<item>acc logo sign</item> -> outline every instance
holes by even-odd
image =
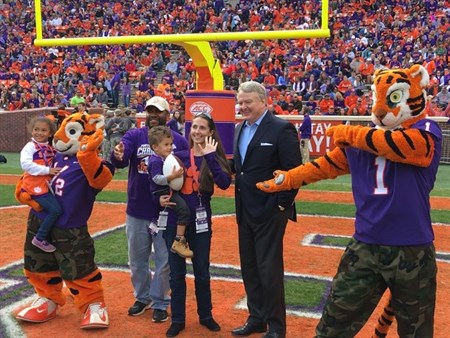
[[[213,112],[213,107],[207,103],[202,101],[195,101],[190,107],[190,111],[193,117],[194,116],[204,113],[202,114],[211,114],[212,110]]]

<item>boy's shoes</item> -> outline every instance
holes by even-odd
[[[80,327],[83,329],[88,329],[107,328],[109,325],[109,319],[107,310],[105,305],[103,302],[91,303],[86,310],[82,321]]]
[[[150,309],[151,305],[150,304],[146,304],[139,301],[136,301],[133,305],[133,306],[128,309],[128,315],[133,316],[138,316],[142,314],[148,309]]]
[[[156,309],[155,308],[153,314],[152,318],[152,322],[158,323],[167,321],[168,319],[168,314],[166,310]]]
[[[182,257],[183,258],[192,258],[194,253],[190,250],[185,238],[184,237],[182,238],[175,238],[171,248],[171,252],[175,253]]]
[[[169,328],[166,333],[166,337],[176,337],[181,331],[185,329],[185,323],[173,323],[173,321],[171,325]]]
[[[52,319],[56,317],[56,314],[58,306],[56,303],[44,297],[39,297],[29,306],[21,310],[16,316],[16,318],[25,321],[39,323],[47,321]]]
[[[204,320],[200,320],[200,324],[204,326],[210,330],[210,331],[217,332],[221,330],[221,328],[219,324],[212,318],[211,318]]]
[[[40,249],[45,252],[50,253],[55,251],[56,249],[56,247],[47,241],[45,240],[39,240],[35,235],[32,241],[32,244]]]

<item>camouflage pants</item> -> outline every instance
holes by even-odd
[[[300,142],[300,151],[302,159],[302,163],[305,164],[310,161],[309,151],[309,147],[310,139],[301,139]]]
[[[62,229],[53,227],[50,234],[51,242],[56,246],[56,251],[52,253],[47,253],[34,246],[31,242],[38,230],[41,221],[34,213],[30,212],[28,219],[28,224],[24,250],[24,268],[30,272],[41,273],[55,271],[60,271],[61,275],[64,280],[74,280],[81,279],[97,269],[94,259],[95,253],[94,242],[87,230],[87,226],[79,228],[67,229]]]
[[[316,329],[316,337],[321,338],[327,337],[342,338],[354,337],[363,326],[377,305],[381,297],[387,288],[392,292],[392,303],[398,327],[398,333],[401,338],[410,337],[433,337],[434,314],[436,295],[436,278],[437,270],[434,245],[426,246],[392,246],[368,245],[352,239],[340,261],[337,273],[333,279],[331,291],[324,308],[321,319]]]
[[[107,138],[105,137],[101,145],[101,149],[102,157],[104,160],[110,161],[110,157],[111,153],[113,150],[111,147],[111,141]]]

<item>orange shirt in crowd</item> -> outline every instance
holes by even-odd
[[[337,88],[341,93],[345,93],[352,88],[351,80],[350,82],[347,78],[346,80],[344,79],[338,84]]]
[[[434,60],[430,60],[429,62],[425,61],[424,61],[423,65],[424,67],[427,71],[430,76],[433,74],[436,68],[436,65]]]
[[[352,93],[344,99],[345,106],[348,108],[356,104],[358,97],[355,93]]]
[[[320,109],[321,113],[327,113],[329,109],[332,105],[333,108],[335,104],[334,103],[333,99],[329,98],[324,98],[320,100],[318,105]]]
[[[275,85],[276,83],[276,78],[271,74],[269,74],[264,77],[264,84],[271,85]]]
[[[365,115],[365,114],[367,110],[367,105],[364,105],[362,102],[360,103],[357,102],[357,103],[351,106],[347,112],[347,115],[352,115],[353,109],[354,111],[355,107],[358,112],[358,114],[362,116]]]
[[[373,74],[374,72],[374,66],[372,62],[370,61],[365,61],[364,63],[363,61],[359,67],[359,72],[364,76],[368,76]]]

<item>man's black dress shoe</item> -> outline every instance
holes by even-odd
[[[287,336],[283,333],[272,332],[268,331],[264,336],[263,334],[263,338],[284,338]]]
[[[266,325],[258,325],[247,322],[242,326],[232,330],[232,335],[240,337],[252,335],[250,334],[254,333],[261,333],[266,332]]]

